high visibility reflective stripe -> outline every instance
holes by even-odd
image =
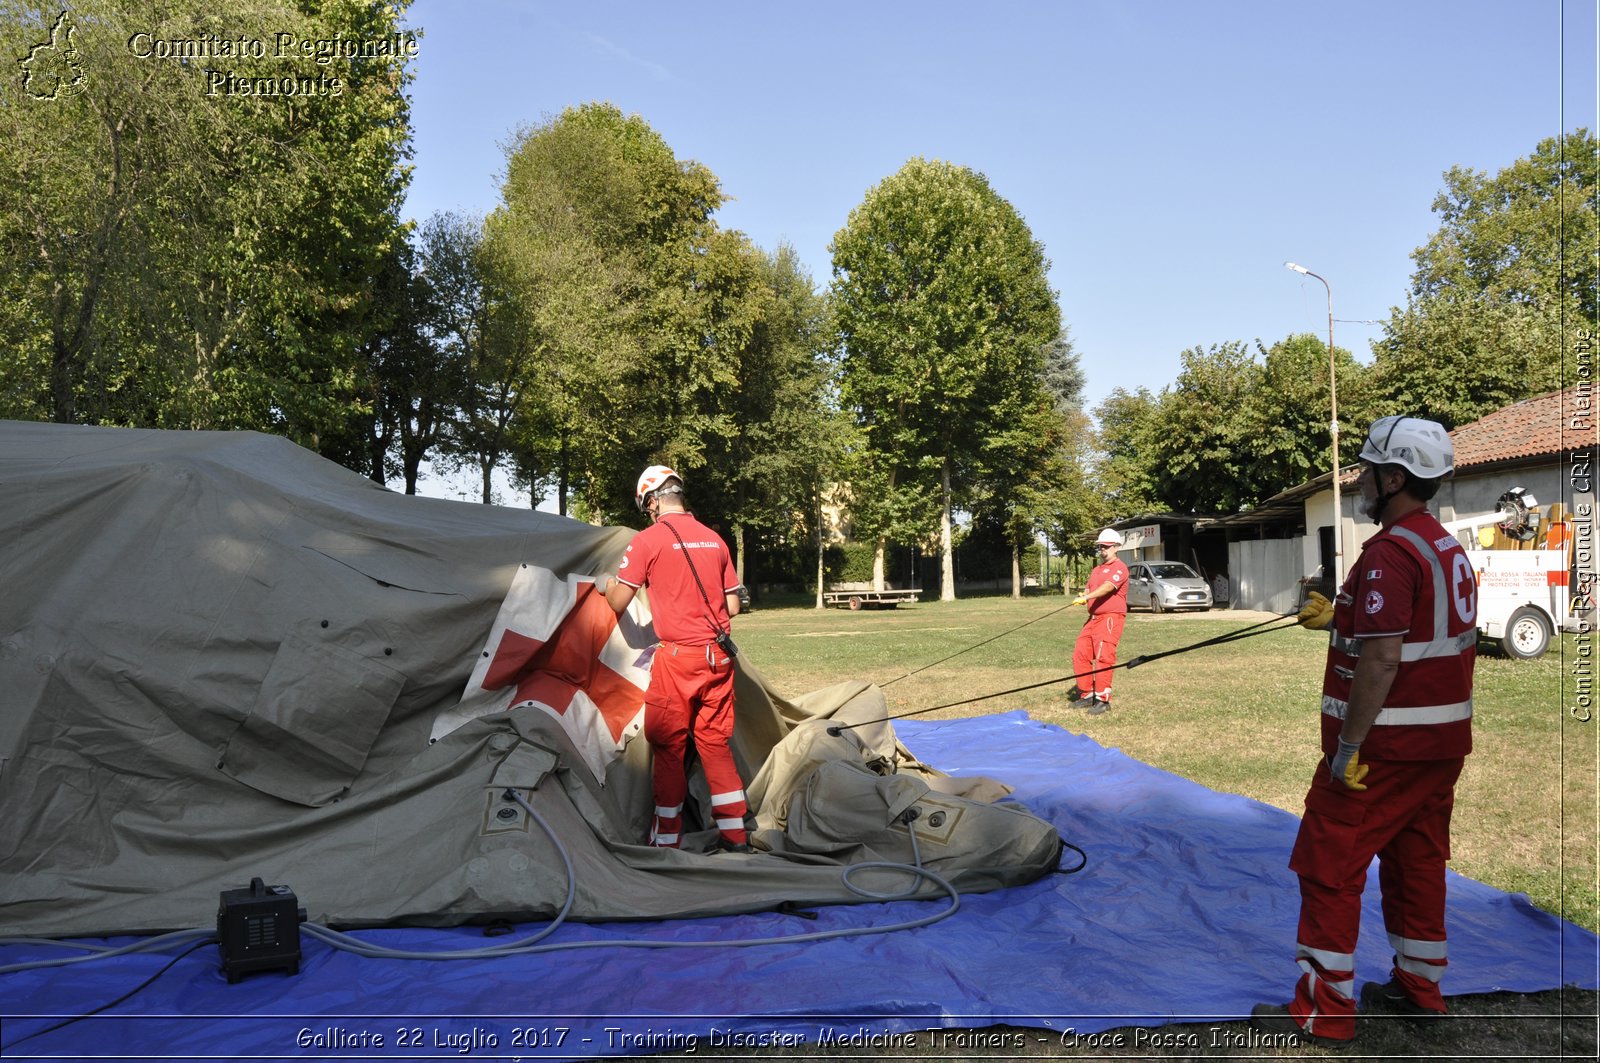
[[[1456,656],[1476,645],[1477,633],[1475,629],[1463,632],[1456,636],[1423,643],[1403,643],[1401,649],[1401,660],[1407,662],[1436,658]],[[1363,640],[1345,639],[1335,634],[1331,639],[1333,649],[1348,656],[1360,658]]]
[[[715,825],[720,831],[739,830],[743,829],[745,824],[743,817],[717,817],[715,820]]]
[[[729,805],[745,801],[745,794],[743,789],[711,795],[710,802],[713,807]]]
[[[655,806],[655,815],[664,819],[674,819],[680,816],[682,811],[682,805],[671,807]]]
[[[1436,960],[1445,960],[1447,956],[1447,941],[1433,941],[1405,938],[1390,932],[1388,939],[1391,946],[1398,955],[1419,959]]]
[[[1354,954],[1342,954],[1320,949],[1297,943],[1296,948],[1296,960],[1308,958],[1314,960],[1324,971],[1335,972],[1351,972],[1354,968]]]
[[[1447,596],[1448,586],[1441,560],[1433,545],[1409,529],[1397,526],[1390,529],[1391,533],[1411,544],[1429,566],[1432,576],[1435,627],[1432,639],[1426,642],[1404,643],[1401,650],[1401,661],[1413,661],[1458,655],[1476,645],[1477,633],[1474,628],[1452,637],[1448,634],[1449,613]],[[1330,638],[1331,647],[1351,657],[1360,657],[1362,640],[1341,638],[1336,632]]]
[[[1374,726],[1399,726],[1443,724],[1471,719],[1473,715],[1473,702],[1469,699],[1463,702],[1431,706],[1399,707],[1382,709],[1374,721]],[[1322,703],[1322,713],[1341,720],[1346,718],[1348,711],[1348,702],[1324,695]]]
[[[1475,647],[1477,639],[1476,628],[1464,632],[1454,637],[1422,643],[1406,643],[1401,646],[1401,661],[1415,661],[1425,659],[1458,656],[1470,647]]]
[[[1432,576],[1435,628],[1432,642],[1437,643],[1446,641],[1448,637],[1449,602],[1447,596],[1448,590],[1444,571],[1437,552],[1431,544],[1408,528],[1393,526],[1389,532],[1412,544],[1430,567]]]
[[[1397,956],[1395,966],[1399,969],[1435,983],[1440,982],[1446,965],[1431,963],[1402,956]]]
[[[1325,977],[1312,967],[1309,961],[1303,959],[1298,962],[1302,970],[1308,975],[1310,982],[1308,988],[1314,1001],[1316,986],[1320,984],[1347,999],[1351,999],[1354,991],[1354,977],[1342,980],[1333,980]],[[1315,1013],[1308,1019],[1306,1028],[1310,1030],[1310,1024]]]
[[[651,843],[657,846],[676,846],[679,841],[679,835],[675,833],[671,834],[660,834],[655,836]]]

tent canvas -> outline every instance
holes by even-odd
[[[581,884],[570,901],[573,919],[645,919],[860,900],[839,875],[844,864],[908,858],[906,808],[935,799],[954,812],[923,848],[924,863],[965,891],[1025,883],[1054,868],[1061,843],[1050,825],[1013,804],[991,802],[1006,789],[988,780],[953,780],[913,759],[885,723],[828,735],[824,720],[875,721],[885,713],[881,693],[854,682],[786,701],[741,657],[734,753],[749,784],[756,838],[771,854],[717,856],[648,848],[649,759],[629,700],[639,696],[651,637],[643,608],[621,621],[597,615],[591,575],[613,566],[632,533],[533,512],[401,496],[278,438],[255,433],[171,432],[0,422],[0,836],[0,934],[74,935],[204,926],[221,892],[260,878],[293,881],[315,921],[338,925],[425,924],[552,916],[568,901],[564,853]],[[538,823],[519,813],[512,790],[538,810]]]
[[[920,1056],[1028,1057],[1102,1052],[1088,1038],[1120,1026],[1125,1052],[1194,1043],[1194,1056],[1255,1053],[1240,1022],[1256,1001],[1285,999],[1298,972],[1292,957],[1299,897],[1287,861],[1297,817],[1240,796],[1214,792],[1077,735],[1016,713],[901,724],[903,740],[919,756],[963,774],[1009,773],[1019,798],[1088,854],[1082,870],[987,894],[963,896],[957,913],[922,929],[854,938],[734,947],[742,939],[878,926],[945,908],[944,900],[822,907],[809,913],[761,913],[651,922],[565,924],[547,941],[573,950],[448,962],[365,959],[308,939],[300,975],[264,972],[228,986],[214,948],[201,948],[108,1011],[45,1034],[46,1028],[117,999],[162,970],[171,955],[142,955],[0,975],[0,1052],[89,1057],[111,1051],[158,1058],[513,1056],[568,1059],[683,1052],[688,1038],[703,1038],[693,1057],[784,1054],[779,1037],[840,1046],[835,1054],[889,1057],[916,1031],[950,1030],[949,1036],[922,1037]],[[1511,895],[1453,874],[1449,878],[1447,995],[1597,986],[1600,938]],[[467,926],[358,930],[365,941],[432,952],[505,940]],[[1358,978],[1381,977],[1389,962],[1376,881],[1370,874],[1357,959]],[[60,947],[0,946],[0,965],[64,955]],[[332,1037],[383,1036],[383,1046],[330,1048]],[[712,945],[671,951],[613,944],[625,940]],[[1581,1022],[1569,1028],[1568,1055],[1583,1051]],[[1016,1026],[958,1040],[954,1028]],[[1501,1017],[1493,1021],[1509,1040],[1521,1028]]]

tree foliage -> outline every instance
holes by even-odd
[[[574,486],[584,493],[585,513],[597,517],[630,515],[633,478],[648,459],[669,457],[692,469],[700,465],[699,439],[723,426],[714,413],[716,394],[732,392],[731,370],[720,352],[740,342],[749,326],[748,308],[733,307],[754,283],[739,240],[718,232],[710,216],[724,199],[714,174],[698,163],[681,161],[643,119],[608,104],[588,104],[524,131],[510,144],[501,206],[487,219],[486,244],[500,285],[516,310],[508,316],[527,376],[515,388],[524,397],[523,428],[520,451],[525,464],[548,460],[562,501]]]
[[[361,351],[383,322],[372,296],[404,235],[397,211],[408,177],[407,55],[400,53],[325,62],[297,54],[200,62],[140,53],[130,40],[254,39],[392,39],[405,6],[327,0],[300,5],[184,2],[149,8],[86,0],[62,16],[59,7],[11,1],[0,14],[0,45],[9,55],[29,54],[59,17],[67,22],[81,80],[45,99],[32,83],[7,80],[0,90],[0,323],[29,346],[8,368],[0,392],[58,420],[182,427],[248,427],[276,430],[356,465],[365,446],[357,419],[371,414],[360,384]],[[266,96],[217,89],[212,67],[238,78],[339,79],[340,92]]]
[[[638,472],[646,463],[665,462],[684,474],[695,510],[731,534],[742,569],[747,532],[780,553],[805,536],[820,473],[829,456],[827,339],[823,304],[789,248],[765,255],[742,234],[720,229],[713,216],[724,197],[714,173],[700,163],[680,159],[644,120],[604,103],[573,108],[523,132],[510,147],[502,203],[486,223],[485,263],[502,302],[491,312],[486,367],[498,367],[493,378],[512,381],[487,393],[477,439],[501,432],[527,483],[551,480],[563,513],[571,490],[576,511],[587,517],[618,522],[638,520],[631,497]]]
[[[1412,256],[1416,265],[1406,306],[1394,308],[1376,349],[1373,378],[1374,399],[1386,408],[1438,419],[1451,427],[1473,420],[1508,403],[1557,388],[1572,372],[1573,345],[1563,341],[1563,330],[1600,327],[1596,277],[1600,264],[1600,159],[1594,134],[1582,129],[1540,142],[1532,154],[1491,176],[1458,166],[1445,173],[1445,187],[1432,205],[1441,226]]]
[[[1143,388],[1131,393],[1118,388],[1099,408],[1101,459],[1098,468],[1101,487],[1114,514],[1122,517],[1157,511],[1211,514],[1229,513],[1255,503],[1331,468],[1329,360],[1325,342],[1313,335],[1301,333],[1267,347],[1238,341],[1185,351],[1176,382],[1155,395]],[[1334,349],[1341,423],[1366,425],[1370,403],[1366,373],[1347,350]],[[1341,433],[1341,459],[1348,464],[1360,449],[1360,434],[1347,429]]]
[[[1044,253],[1017,212],[975,171],[947,163],[914,158],[870,191],[832,242],[835,319],[842,351],[842,396],[861,424],[865,442],[858,488],[874,492],[876,505],[862,508],[868,528],[882,537],[914,534],[934,511],[941,519],[946,598],[953,597],[949,515],[954,505],[980,486],[986,470],[985,454],[1006,449],[997,439],[1042,393],[1043,348],[1060,333],[1060,312],[1046,280]]]

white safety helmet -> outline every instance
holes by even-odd
[[[1372,425],[1359,456],[1359,460],[1376,465],[1396,465],[1404,468],[1417,478],[1432,480],[1448,475],[1453,471],[1453,443],[1443,426],[1433,421],[1403,416],[1387,416],[1378,419]]]
[[[681,486],[682,478],[674,469],[664,465],[652,465],[641,474],[636,486],[635,496],[636,508],[644,510],[647,498],[670,480],[678,480]]]
[[[1111,545],[1120,548],[1124,545],[1125,541],[1123,535],[1115,529],[1109,528],[1105,528],[1099,534],[1095,542],[1097,546],[1106,545]]]

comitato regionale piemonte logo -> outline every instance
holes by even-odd
[[[78,53],[71,43],[75,28],[68,11],[63,10],[51,29],[49,39],[30,48],[27,56],[20,60],[23,90],[31,97],[38,100],[54,100],[77,94],[83,90],[86,80]]]

